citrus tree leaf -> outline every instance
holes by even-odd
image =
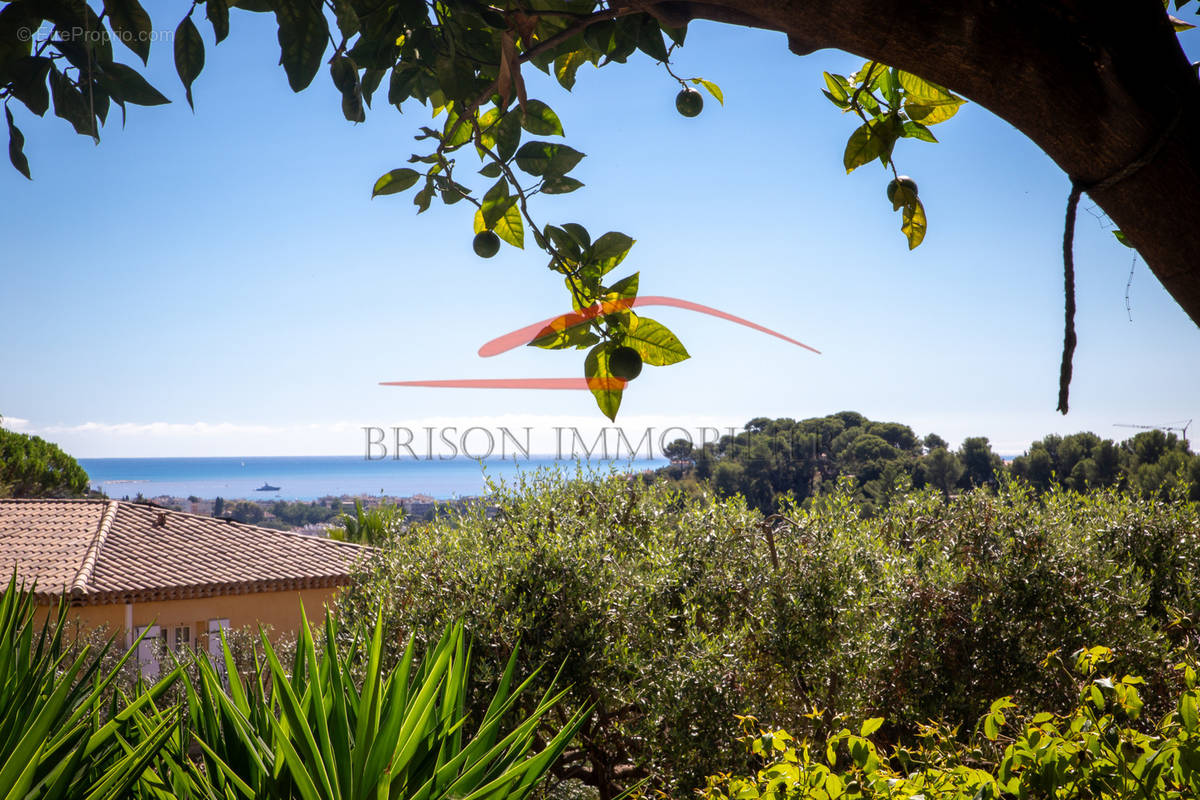
[[[963,102],[962,99],[940,86],[911,73],[901,70],[897,70],[896,78],[906,93],[908,100],[926,105],[933,105],[949,102]]]
[[[531,141],[522,146],[516,153],[516,165],[522,170],[534,176],[544,176],[548,178],[563,176],[577,165],[585,154],[564,145],[538,141]]]
[[[610,342],[603,342],[592,348],[585,358],[584,371],[589,387],[601,412],[611,420],[615,421],[621,402],[625,381],[613,376],[609,363],[612,350],[616,348]]]
[[[903,213],[902,231],[908,239],[909,249],[915,249],[922,241],[926,233],[926,217],[923,205],[918,198],[915,203],[904,208]]]
[[[636,241],[631,237],[619,232],[607,232],[598,239],[582,256],[582,260],[585,264],[598,268],[600,275],[606,274],[622,262]]]
[[[10,161],[15,168],[27,178],[31,180],[31,175],[27,159],[23,151],[24,139],[23,135],[15,125],[11,111],[6,105],[5,112],[9,136],[9,145],[8,149]]]
[[[876,118],[868,121],[855,130],[850,137],[845,148],[843,160],[847,173],[889,152],[894,139],[888,136],[892,126],[884,124],[883,118]]]
[[[118,102],[126,102],[144,106],[151,106],[171,103],[168,99],[150,84],[133,68],[118,62],[103,65],[98,79],[106,91]]]
[[[310,84],[320,68],[329,36],[328,24],[318,4],[283,2],[275,5],[274,10],[278,26],[278,39],[281,50],[281,58],[290,86],[294,92],[302,91]]]
[[[515,206],[517,198],[510,195],[507,182],[502,178],[493,185],[483,197],[479,213],[483,221],[485,229],[493,229],[499,220],[505,216],[509,209]]]
[[[185,88],[186,99],[190,107],[194,108],[191,86],[202,70],[205,62],[205,55],[203,42],[199,32],[189,15],[180,22],[175,32],[174,45],[174,55],[176,70]]]
[[[1112,232],[1117,240],[1123,245],[1130,248],[1134,248],[1134,246],[1120,229],[1114,229]]]
[[[572,192],[584,186],[582,182],[574,178],[563,176],[549,179],[544,182],[541,189],[542,192],[548,194],[563,194]]]
[[[410,168],[401,168],[392,170],[382,176],[375,182],[372,192],[372,198],[379,195],[387,195],[396,193],[406,190],[414,185],[420,177],[420,173]]]
[[[636,272],[615,283],[607,289],[607,293],[616,295],[618,299],[631,299],[637,296],[639,285],[640,273]]]
[[[902,126],[902,136],[906,138],[912,138],[936,144],[938,140],[926,126],[920,123],[911,121],[905,121]]]
[[[570,347],[589,347],[599,342],[600,338],[591,328],[590,319],[578,314],[565,314],[556,318],[543,328],[528,345],[545,349],[564,349]]]
[[[147,64],[152,36],[152,23],[150,17],[143,7],[135,0],[104,0],[103,5],[111,26],[120,41],[141,58],[143,65]]]
[[[959,108],[965,101],[959,99],[958,101],[932,105],[918,104],[907,102],[904,106],[905,111],[912,120],[926,126],[941,123],[954,116]]]
[[[43,116],[49,107],[50,99],[47,78],[52,61],[49,57],[24,56],[8,64],[8,68],[12,81],[12,95],[25,104],[28,109],[39,116]]]
[[[522,127],[531,134],[538,135],[565,135],[560,120],[552,109],[540,100],[530,99],[525,103],[521,120]]]
[[[693,84],[701,85],[705,89],[723,106],[723,93],[719,86],[715,83],[706,79],[698,78],[690,79]]]
[[[562,87],[570,91],[576,82],[576,74],[580,66],[588,61],[587,50],[576,50],[558,56],[554,61],[553,70],[554,76]]]
[[[828,89],[828,95],[836,104],[848,104],[849,94],[845,86],[837,80],[829,72],[823,72],[823,78]]]
[[[668,53],[659,24],[651,14],[642,14],[639,18],[639,26],[637,32],[637,45],[639,49],[659,62],[665,62],[669,60]]]
[[[95,136],[94,124],[87,101],[69,79],[52,66],[49,75],[49,83],[54,106],[55,115],[71,123],[77,134]]]
[[[648,317],[633,315],[623,343],[637,351],[645,364],[653,366],[663,366],[680,362],[689,358],[690,354],[676,336],[662,324]]]
[[[523,224],[520,210],[513,197],[513,203],[507,208],[502,216],[497,219],[492,229],[502,240],[518,248],[523,249]]]
[[[205,6],[206,10],[206,17],[213,27],[215,42],[218,44],[228,36],[229,30],[229,9],[227,0],[206,0]]]

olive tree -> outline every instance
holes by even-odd
[[[172,54],[189,103],[207,54],[197,23],[211,25],[217,43],[229,35],[232,8],[275,15],[283,68],[294,91],[304,90],[326,64],[346,119],[361,123],[371,107],[421,102],[444,114],[441,128],[422,127],[419,153],[375,181],[373,196],[411,191],[420,212],[436,200],[471,205],[476,254],[491,258],[503,243],[542,250],[576,308],[528,337],[539,347],[585,349],[584,374],[602,412],[615,419],[624,389],[645,364],[664,366],[688,358],[687,349],[664,325],[636,312],[639,275],[611,276],[635,242],[622,232],[593,233],[582,223],[548,224],[533,217],[531,197],[575,192],[583,185],[569,174],[584,155],[561,141],[564,126],[549,105],[525,92],[524,70],[543,69],[570,91],[580,66],[622,63],[639,51],[656,60],[679,86],[678,112],[693,117],[705,102],[700,89],[722,102],[721,88],[701,77],[676,75],[671,54],[685,42],[688,22],[699,19],[780,31],[796,54],[835,47],[866,59],[855,74],[822,76],[830,102],[858,118],[843,156],[848,171],[878,159],[892,173],[887,193],[910,249],[925,236],[926,218],[916,182],[898,173],[896,145],[901,139],[937,140],[929,127],[950,118],[968,97],[1017,127],[1056,162],[1071,179],[1064,233],[1065,328],[1058,408],[1066,413],[1074,345],[1074,269],[1071,244],[1076,204],[1085,191],[1116,223],[1121,241],[1136,249],[1190,318],[1200,324],[1200,200],[1200,83],[1175,34],[1192,26],[1168,13],[1159,1],[1089,2],[1082,0],[900,2],[896,0],[704,0],[194,0],[154,11],[177,20]],[[145,63],[150,55],[152,20],[139,1],[13,0],[0,8],[0,100],[4,101],[11,163],[28,178],[33,174],[12,100],[39,116],[51,108],[80,134],[97,139],[111,107],[168,103],[135,69],[117,60],[123,46]],[[1192,13],[1191,0],[1174,0],[1174,13]],[[474,153],[482,164],[477,173],[464,157]]]

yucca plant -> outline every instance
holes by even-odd
[[[110,689],[117,673],[137,647],[137,641],[106,674],[100,670],[101,659],[113,643],[113,638],[94,655],[90,646],[84,647],[72,661],[64,645],[64,631],[70,607],[63,600],[38,629],[32,590],[26,592],[13,574],[0,601],[0,796],[9,800],[114,800],[126,797],[178,724],[178,711],[156,711],[152,718],[146,712],[179,676],[175,670],[119,708]]]
[[[328,615],[320,657],[307,621],[302,627],[290,676],[284,669],[267,637],[262,638],[265,661],[250,677],[240,677],[228,648],[223,648],[228,690],[221,675],[202,657],[198,680],[187,680],[191,728],[204,755],[205,771],[214,797],[302,800],[485,800],[521,800],[529,795],[582,725],[587,712],[577,711],[539,750],[535,746],[547,712],[562,699],[564,691],[546,692],[526,718],[507,721],[518,697],[529,688],[532,675],[514,688],[516,655],[511,658],[487,710],[469,733],[466,706],[469,677],[469,653],[461,623],[449,627],[436,645],[418,659],[411,638],[400,662],[388,670],[382,665],[382,617],[378,618],[364,651],[358,638],[339,655],[337,623]],[[361,658],[362,688],[354,680],[354,665]]]

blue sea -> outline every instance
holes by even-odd
[[[160,496],[268,500],[314,500],[327,495],[382,495],[400,498],[422,493],[440,499],[486,495],[485,474],[493,480],[514,478],[518,473],[557,467],[575,472],[577,462],[535,457],[520,460],[495,458],[482,461],[462,457],[444,460],[366,460],[362,456],[304,457],[188,458],[78,458],[94,486],[115,500],[140,494],[147,498]],[[634,472],[667,466],[665,459],[611,460],[594,459],[581,465],[585,470]],[[263,485],[278,487],[278,491],[255,491]]]

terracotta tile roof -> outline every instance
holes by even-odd
[[[66,592],[78,603],[101,603],[168,599],[322,587],[347,583],[352,565],[367,549],[356,545],[126,502],[102,500],[4,500],[0,500],[0,572],[10,575],[15,565],[20,579],[29,583],[36,579],[39,599],[48,600]]]

